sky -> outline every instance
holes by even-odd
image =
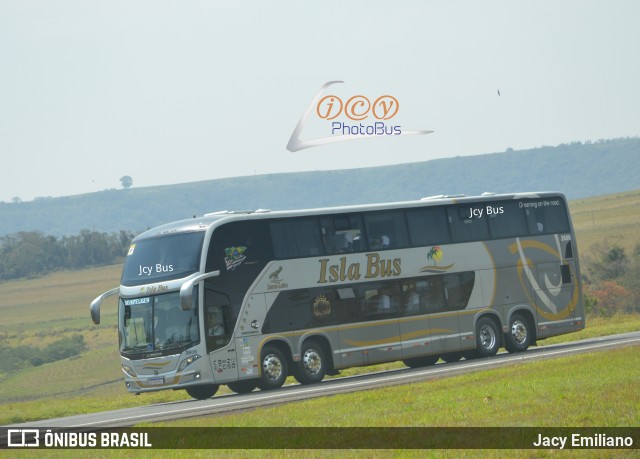
[[[131,176],[134,188],[269,173],[367,167],[556,145],[564,143],[640,135],[640,2],[632,0],[376,1],[172,1],[0,0],[0,201],[81,194],[121,187],[120,177]],[[391,136],[352,140],[291,152],[285,149],[295,126],[324,83],[340,79],[325,92],[344,101],[361,94],[372,102],[381,95],[392,95],[399,103],[397,116],[384,122],[408,130],[433,130],[429,135]],[[330,121],[320,119],[314,109],[300,136],[303,140],[331,136]],[[342,114],[336,121],[358,125]],[[372,125],[375,120],[371,115],[362,123]]]

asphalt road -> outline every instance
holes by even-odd
[[[538,347],[534,347],[523,353],[514,354],[502,353],[493,357],[452,363],[442,363],[434,366],[417,369],[401,369],[367,374],[358,376],[329,379],[315,385],[290,385],[276,390],[263,392],[257,390],[249,394],[242,395],[234,394],[218,396],[203,401],[189,400],[52,419],[9,426],[18,428],[39,427],[55,428],[62,427],[85,429],[100,429],[116,427],[129,427],[141,422],[154,422],[232,412],[332,395],[401,384],[405,384],[473,372],[531,361],[555,358],[589,352],[594,352],[629,346],[640,346],[640,331],[622,334],[571,342],[563,344]]]

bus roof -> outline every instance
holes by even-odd
[[[426,207],[450,204],[459,204],[467,202],[486,202],[509,199],[534,199],[553,196],[558,196],[564,198],[564,194],[559,192],[529,192],[505,194],[496,194],[487,192],[479,196],[451,195],[440,195],[425,197],[419,200],[383,203],[292,210],[284,210],[272,211],[264,209],[240,211],[219,211],[188,219],[171,222],[148,230],[135,237],[134,241],[175,233],[199,231],[205,231],[213,225],[217,226],[223,222],[242,220],[286,218],[319,215],[384,210],[418,207]]]

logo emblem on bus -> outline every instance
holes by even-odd
[[[313,304],[313,313],[315,317],[319,318],[328,317],[331,313],[331,304],[329,300],[323,295],[319,295],[315,300]]]
[[[232,246],[234,247],[225,248],[225,262],[227,271],[233,271],[246,259],[246,255],[243,255],[247,248],[243,246]]]
[[[282,273],[283,267],[281,266],[280,265],[278,269],[277,269],[269,275],[269,279],[276,282],[280,282],[279,275],[281,271]]]
[[[445,272],[452,268],[455,263],[443,266],[438,266],[437,264],[443,257],[443,249],[439,246],[434,246],[429,249],[426,255],[427,259],[433,262],[433,265],[429,266],[425,266],[420,269],[420,272],[439,273]]]
[[[279,277],[281,272],[283,271],[283,267],[279,266],[276,270],[269,274],[269,281],[267,285],[267,290],[272,290],[284,288],[288,288],[288,284]]]

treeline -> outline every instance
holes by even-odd
[[[630,255],[625,252],[624,248],[606,242],[593,245],[590,254],[585,257],[584,283],[585,303],[588,314],[600,316],[610,316],[618,312],[629,313],[640,313],[640,244],[638,244]]]
[[[50,198],[44,197],[25,202],[0,203],[0,236],[23,231],[39,230],[58,236],[76,234],[82,229],[87,228],[110,232],[123,228],[140,231],[172,221],[222,210],[266,209],[281,210],[412,200],[432,195],[451,194],[479,195],[484,192],[507,193],[546,190],[563,191],[572,199],[640,189],[640,137],[604,141],[564,144],[559,146],[481,155],[438,159],[416,163],[354,169],[256,175],[163,186],[110,190],[73,196]],[[472,174],[460,173],[468,169]]]
[[[61,237],[47,236],[38,231],[22,232],[0,237],[0,281],[19,278],[36,276],[59,270],[70,269],[80,269],[85,267],[112,264],[121,259],[125,254],[134,235],[126,230],[110,234],[86,230],[82,230],[78,235]]]
[[[0,373],[4,373],[9,374],[24,368],[31,366],[36,366],[72,357],[78,355],[85,350],[86,346],[83,336],[79,334],[72,335],[74,336],[59,339],[43,349],[31,346],[24,345],[12,347],[0,342]]]

